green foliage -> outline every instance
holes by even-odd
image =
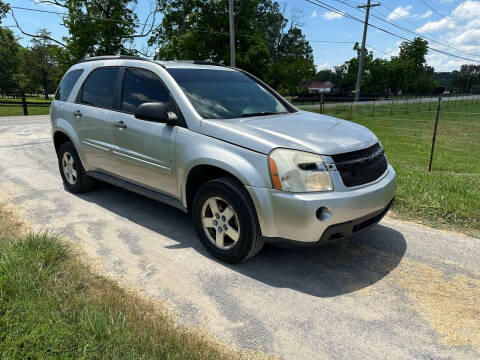
[[[9,4],[5,3],[1,0],[0,1],[0,25],[2,22],[2,20],[6,15],[9,10]]]
[[[480,65],[462,65],[459,71],[453,71],[451,75],[451,85],[455,91],[462,93],[477,92],[480,90]]]
[[[37,33],[38,38],[31,39],[32,47],[22,49],[21,54],[21,73],[29,82],[22,81],[21,83],[17,81],[20,89],[24,92],[37,92],[42,91],[46,100],[49,93],[55,91],[58,82],[57,73],[57,66],[58,62],[56,57],[58,52],[59,45],[54,45],[48,39],[51,34],[44,29],[40,29]]]
[[[324,69],[317,72],[315,76],[315,81],[322,82],[329,81],[335,84],[341,84],[342,80],[342,73],[338,67],[333,71],[330,69]]]
[[[451,72],[435,72],[433,75],[434,78],[440,86],[446,86],[449,90],[452,84],[452,77],[453,73]]]
[[[12,31],[7,28],[0,27],[0,92],[9,92],[14,91],[16,87],[16,83],[13,75],[16,74],[18,69],[20,45],[18,44],[17,40]]]
[[[65,38],[69,57],[72,62],[76,61],[86,56],[92,56],[126,54],[130,54],[134,52],[126,46],[128,42],[134,34],[138,18],[131,6],[136,4],[138,0],[63,0],[67,11],[67,15],[64,19],[64,23],[70,35],[69,37]]]
[[[361,84],[362,94],[382,95],[382,96],[397,92],[416,94],[423,94],[432,93],[437,84],[433,76],[435,70],[426,64],[426,55],[428,51],[428,42],[420,38],[416,38],[411,42],[403,42],[400,46],[400,51],[398,56],[394,56],[389,60],[373,58],[373,53],[366,50],[364,61],[364,71]],[[336,68],[336,73],[341,75],[343,89],[353,90],[356,83],[360,51],[358,43],[353,47],[357,52],[357,56],[347,61],[342,65]]]
[[[236,65],[240,68],[247,70],[278,89],[282,88],[287,92],[297,92],[301,78],[314,76],[313,51],[301,30],[284,17],[277,2],[270,0],[245,0],[234,2],[235,28],[236,36],[235,41]],[[158,45],[157,59],[169,60],[202,60],[226,64],[230,63],[228,8],[228,0],[190,0],[186,1],[170,0],[158,0],[158,9],[164,15],[161,23],[149,40],[149,45]]]

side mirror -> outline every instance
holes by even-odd
[[[165,123],[168,125],[176,125],[178,120],[177,115],[173,112],[169,110],[168,103],[164,102],[152,102],[150,103],[144,103],[138,106],[135,112],[135,117],[142,120],[156,122],[161,123]]]

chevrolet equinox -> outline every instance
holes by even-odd
[[[267,85],[254,76],[242,70],[203,62],[186,62],[154,61],[128,56],[110,56],[84,59],[70,68],[61,81],[51,106],[52,133],[60,171],[65,187],[74,194],[92,190],[98,179],[158,200],[180,209],[191,215],[200,240],[209,253],[221,260],[229,262],[244,261],[260,251],[265,242],[304,245],[322,244],[346,238],[377,223],[389,209],[395,193],[396,182],[394,169],[387,162],[383,147],[373,133],[361,125],[331,117],[297,109]]]

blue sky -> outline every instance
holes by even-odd
[[[450,71],[459,68],[460,64],[480,62],[480,1],[463,0],[372,0],[372,3],[378,2],[382,5],[372,9],[371,23],[405,38],[412,39],[415,35],[378,19],[382,18],[391,23],[430,38],[429,44],[433,48],[472,60],[466,60],[431,51],[428,56],[428,63],[438,71]],[[335,67],[356,54],[352,49],[354,41],[361,41],[363,25],[341,14],[329,11],[303,0],[282,0],[278,1],[283,8],[287,17],[301,13],[302,28],[314,51],[314,59],[318,69]],[[20,24],[26,32],[34,32],[41,28],[45,28],[52,33],[53,37],[60,39],[67,34],[65,28],[61,26],[61,19],[59,15],[42,13],[17,9],[13,9]],[[398,53],[398,46],[402,40],[370,27],[368,34],[367,43],[376,57],[387,58]],[[357,18],[364,19],[364,13],[356,9],[356,5],[364,2],[360,0],[323,0],[323,2]],[[61,12],[62,8],[45,4],[37,4],[38,0],[9,0],[11,6],[57,11]],[[139,0],[136,9],[140,22],[144,22],[154,0]],[[22,38],[20,42],[24,45],[29,43],[29,38],[21,34],[18,30],[13,28],[16,34]],[[137,48],[146,49],[146,39],[138,39],[135,44]],[[14,25],[13,19],[9,16],[2,25]],[[157,24],[161,19],[161,14],[157,19]]]

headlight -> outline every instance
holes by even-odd
[[[272,151],[268,157],[269,169],[273,187],[276,189],[292,192],[303,192],[326,191],[333,190],[333,186],[330,175],[325,166],[322,157],[318,155],[306,152],[296,150],[284,149],[279,148]]]

